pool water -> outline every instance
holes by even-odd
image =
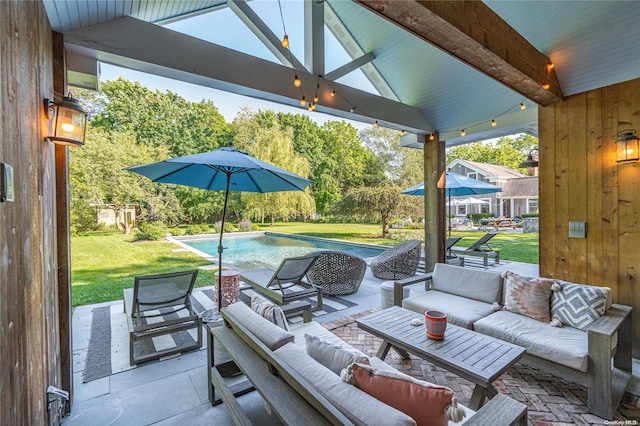
[[[263,268],[276,269],[284,258],[299,256],[319,250],[336,250],[348,252],[363,258],[375,257],[384,251],[386,247],[379,248],[320,239],[300,237],[289,237],[277,235],[259,234],[248,236],[223,236],[223,264],[231,264],[236,268],[243,270],[251,270]],[[205,253],[217,259],[218,238],[209,239],[180,239],[180,243],[187,246]]]

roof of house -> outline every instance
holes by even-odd
[[[501,194],[499,194],[499,198],[523,198],[538,197],[538,176],[529,176],[527,177],[523,177],[511,179],[509,180],[503,185]]]
[[[483,174],[488,177],[492,177],[498,180],[506,180],[515,178],[524,177],[525,175],[507,166],[498,165],[478,162],[460,159],[456,159],[449,165],[460,164],[482,173]]]

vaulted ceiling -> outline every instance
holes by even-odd
[[[317,110],[341,117],[371,123],[377,120],[382,125],[415,134],[436,133],[450,145],[524,132],[537,135],[537,105],[547,105],[574,94],[640,77],[640,1],[547,1],[421,2],[410,0],[341,0],[307,1],[304,6],[304,56],[296,58],[279,45],[282,34],[273,32],[250,2],[239,0],[132,0],[126,1],[44,0],[52,29],[63,34],[68,53],[68,67],[76,79],[95,75],[99,61],[298,107],[301,90],[292,85],[292,74],[297,72],[310,99],[319,83],[321,87]],[[280,63],[263,59],[168,29],[162,24],[229,7],[245,24],[233,31],[253,31]],[[335,69],[325,69],[325,34],[329,30],[352,59]],[[354,88],[337,80],[358,68],[378,94]],[[541,88],[544,81],[549,83],[549,89]],[[546,68],[549,61],[555,65],[553,69]],[[329,96],[332,89],[340,96]]]

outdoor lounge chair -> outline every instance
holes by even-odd
[[[200,318],[193,310],[191,304],[191,293],[199,270],[188,271],[146,276],[134,277],[134,289],[124,289],[124,305],[129,327],[130,349],[130,364],[134,365],[142,362],[160,358],[167,355],[193,349],[199,349],[202,345],[202,322]],[[185,331],[196,328],[197,335],[196,339],[176,335],[175,346],[166,347],[166,342],[162,343],[163,349],[149,350],[149,347],[154,348],[151,338]],[[144,354],[137,350],[138,343],[147,349]]]
[[[493,256],[495,264],[499,264],[499,251],[492,248],[487,242],[497,234],[496,232],[487,233],[467,248],[458,248],[452,247],[451,250],[459,254],[464,255],[478,256],[483,258],[483,263],[484,267],[488,266],[488,258]]]
[[[417,270],[420,259],[421,251],[421,244],[419,240],[411,240],[400,244],[387,250],[376,257],[371,261],[370,265],[373,275],[377,278],[390,280],[393,279],[402,279],[414,276]]]
[[[308,272],[308,277],[315,286],[322,289],[323,295],[328,295],[332,296],[353,294],[357,291],[364,277],[366,270],[366,262],[358,256],[342,251],[326,250],[315,252],[317,259]]]
[[[253,290],[262,294],[277,302],[278,304],[283,305],[293,300],[317,297],[317,302],[314,310],[321,309],[323,305],[322,298],[322,290],[314,286],[308,279],[307,274],[317,258],[317,254],[310,254],[303,256],[286,258],[281,263],[276,271],[269,269],[261,269],[243,272],[240,274],[240,279],[251,286]]]
[[[462,236],[458,236],[454,237],[449,237],[445,242],[445,249],[446,261],[448,264],[452,264],[457,265],[463,267],[464,265],[464,258],[456,255],[452,249],[455,244],[463,238]]]

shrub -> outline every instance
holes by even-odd
[[[158,240],[165,237],[169,234],[168,229],[163,222],[158,221],[156,222],[145,222],[140,224],[138,228],[134,232],[134,241],[143,240]]]
[[[239,231],[242,232],[247,232],[253,230],[253,224],[250,220],[246,219],[239,222],[238,222],[237,226]]]
[[[521,217],[524,218],[539,217],[539,213],[531,213],[527,214],[522,214]]]
[[[230,222],[225,222],[224,229],[224,233],[231,232],[236,232],[237,230],[234,225]],[[222,221],[218,221],[213,225],[216,232],[220,234],[221,222]]]
[[[209,229],[207,224],[193,224],[188,226],[187,227],[185,231],[185,235],[195,235],[205,233],[207,233]]]
[[[467,219],[468,218],[474,223],[479,223],[480,219],[493,217],[494,215],[491,213],[472,213],[467,215]]]

